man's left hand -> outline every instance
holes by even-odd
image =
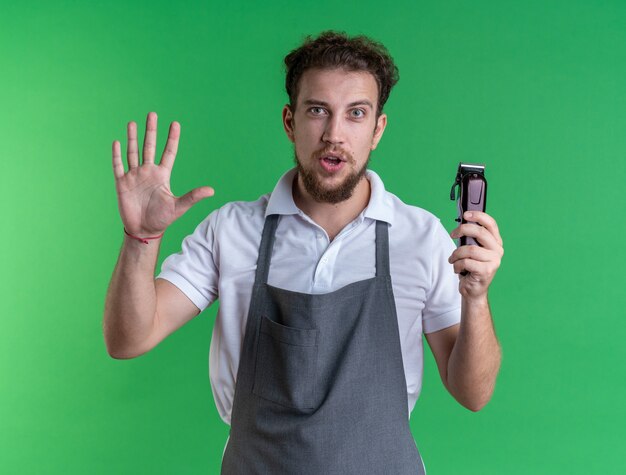
[[[473,237],[482,246],[470,245],[460,246],[452,253],[448,260],[454,266],[454,271],[460,277],[459,290],[464,298],[472,300],[482,299],[487,296],[488,288],[500,264],[504,253],[503,244],[496,221],[486,213],[478,211],[472,211],[464,213],[464,218],[471,223],[461,224],[450,233],[451,237],[456,239],[462,236]],[[463,270],[469,272],[464,276],[459,275]]]

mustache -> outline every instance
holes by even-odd
[[[354,160],[352,155],[348,152],[339,147],[338,149],[337,147],[333,148],[325,147],[325,148],[313,153],[312,158],[315,159],[320,159],[325,156],[329,156],[330,155],[339,157],[349,163],[353,163]]]

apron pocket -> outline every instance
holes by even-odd
[[[284,406],[301,409],[311,409],[315,407],[315,391],[316,369],[318,349],[318,329],[302,329],[285,326],[262,316],[258,344],[253,393],[263,398]]]

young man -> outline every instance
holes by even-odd
[[[283,126],[294,146],[296,167],[283,175],[272,192],[253,202],[233,202],[213,212],[183,242],[182,251],[165,259],[160,276],[153,278],[161,235],[167,227],[197,201],[213,194],[211,187],[202,187],[176,199],[168,188],[178,142],[180,125],[172,122],[160,165],[155,164],[156,114],[148,114],[142,166],[138,159],[136,123],[128,123],[128,173],[123,170],[119,141],[113,143],[113,164],[119,207],[126,235],[108,292],[104,317],[104,334],[109,353],[116,358],[139,357],[219,298],[220,305],[211,343],[210,378],[219,414],[232,427],[222,461],[222,473],[294,473],[303,474],[424,473],[423,463],[410,432],[408,420],[420,392],[423,360],[422,334],[426,335],[446,389],[464,406],[476,412],[490,400],[500,363],[500,349],[494,331],[486,295],[504,251],[495,220],[483,213],[474,213],[470,219],[482,225],[464,224],[453,231],[452,237],[472,236],[483,245],[456,248],[437,218],[424,210],[405,204],[384,189],[381,179],[367,167],[369,156],[381,139],[388,120],[382,109],[397,78],[397,69],[384,47],[364,37],[350,38],[330,31],[310,39],[286,57],[288,103],[283,110]]]

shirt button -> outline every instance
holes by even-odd
[[[318,239],[322,239],[323,237],[324,236],[320,233],[318,233],[317,236]]]

